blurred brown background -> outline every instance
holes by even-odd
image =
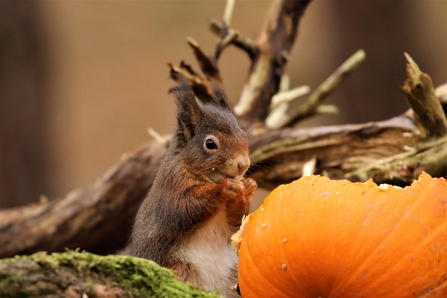
[[[167,62],[179,62],[183,59],[197,67],[192,54],[185,42],[187,36],[193,36],[204,49],[211,50],[216,38],[207,28],[209,18],[222,18],[225,1],[32,1],[2,0],[0,4],[0,207],[10,207],[37,201],[40,195],[55,198],[77,187],[90,183],[118,161],[121,154],[150,139],[146,131],[150,126],[163,135],[171,131],[174,123],[174,104],[167,92],[172,83],[168,78]],[[363,122],[385,119],[403,113],[408,107],[399,88],[405,78],[404,51],[408,52],[425,72],[431,74],[435,87],[447,81],[447,0],[315,0],[310,6],[302,21],[288,68],[292,86],[308,85],[313,89],[355,51],[362,48],[366,51],[366,61],[327,101],[337,104],[341,112],[338,116],[319,117],[302,124],[311,125]],[[238,99],[249,65],[245,54],[230,47],[222,56],[220,65],[227,92],[234,103]],[[251,38],[256,39],[270,1],[236,1],[232,26]]]

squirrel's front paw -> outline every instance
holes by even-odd
[[[248,200],[249,200],[254,196],[257,185],[256,181],[250,178],[244,178],[242,181],[243,184],[245,189],[244,188],[245,199]]]
[[[227,220],[231,228],[232,233],[236,232],[240,225],[243,217],[245,215],[248,213],[251,201],[251,197],[246,197],[246,185],[252,190],[248,193],[254,193],[253,185],[250,181],[245,182],[232,179],[225,179],[223,183],[223,193],[227,195],[226,208]],[[254,185],[256,186],[256,182]]]
[[[243,198],[244,196],[244,184],[240,181],[234,179],[226,178],[222,183],[222,194],[228,199],[233,200],[239,197],[239,198]]]

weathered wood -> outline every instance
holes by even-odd
[[[407,53],[404,54],[408,62],[406,70],[407,72],[407,79],[402,88],[415,114],[415,118],[418,124],[419,129],[421,132],[421,137],[434,138],[441,137],[447,135],[447,119],[440,102],[437,98],[433,86],[432,81],[429,75],[420,71],[419,67]]]
[[[276,129],[284,127],[291,127],[301,120],[312,116],[318,113],[321,106],[322,101],[364,61],[365,57],[365,52],[362,50],[358,50],[338,68],[322,83],[312,93],[304,103],[297,100],[293,100],[283,104],[279,104],[276,108],[272,108],[265,122],[268,127]],[[287,91],[275,94],[275,97],[283,93],[287,93]]]
[[[164,146],[156,142],[151,142],[142,146],[133,152],[123,155],[122,159],[105,174],[90,185],[73,191],[53,201],[10,209],[0,210],[0,257],[9,257],[18,254],[30,254],[40,250],[51,251],[62,251],[66,248],[80,248],[97,253],[112,253],[125,245],[136,211],[152,182],[166,150]]]
[[[259,50],[250,67],[250,74],[247,82],[244,87],[238,103],[234,108],[235,114],[241,118],[241,121],[244,126],[258,122],[263,123],[268,115],[269,111],[271,98],[277,93],[281,78],[284,73],[285,66],[289,58],[290,52],[296,38],[299,22],[307,6],[312,0],[274,0],[269,10],[269,14],[265,20],[257,41],[257,45]]]
[[[313,174],[321,174],[334,179],[346,178],[358,169],[373,162],[403,153],[407,148],[415,146],[418,138],[414,122],[410,119],[403,116],[385,121],[354,125],[329,126],[304,129],[290,129],[274,130],[260,133],[252,137],[251,150],[251,159],[254,164],[250,172],[251,177],[257,181],[259,185],[269,188],[275,187],[279,184],[291,182],[301,176],[304,164],[312,158],[316,158],[317,163]],[[385,176],[381,178],[374,177],[377,183],[385,182],[403,184],[399,177]],[[348,177],[352,180],[363,180],[370,178],[359,175]],[[409,183],[409,177],[406,177],[405,183]]]

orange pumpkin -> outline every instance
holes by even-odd
[[[319,176],[304,177],[290,184],[278,187],[265,199],[264,203],[244,224],[239,250],[239,283],[243,298],[258,297],[399,297],[447,297],[447,182],[444,178],[436,179],[424,173],[412,185],[403,189],[387,185],[378,186],[371,180],[365,183],[352,183],[346,180],[332,180]]]

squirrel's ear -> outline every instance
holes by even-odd
[[[180,141],[186,142],[194,136],[197,127],[199,127],[201,119],[201,111],[199,106],[197,102],[193,91],[191,87],[186,80],[180,80],[178,84],[170,89],[169,92],[174,94],[178,111],[177,114],[177,118],[179,126],[178,135]]]
[[[222,88],[221,85],[216,82],[212,82],[211,85],[211,87],[215,95],[215,97],[214,101],[219,105],[222,107],[231,111],[231,106],[227,96],[225,92]]]
[[[204,92],[203,92],[198,93],[201,95],[198,96],[200,101],[205,104],[217,105],[223,108],[231,111],[231,106],[226,94],[219,83],[213,80],[210,84],[210,89],[211,87],[213,94],[214,92],[214,96],[211,96],[205,89]]]

